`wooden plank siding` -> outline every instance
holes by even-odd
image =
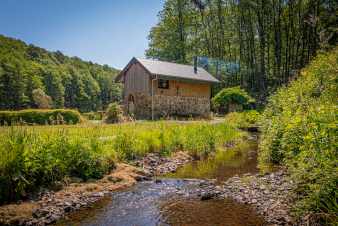
[[[150,83],[150,76],[148,72],[138,63],[135,64],[131,65],[129,69],[125,72],[124,79],[124,92],[123,94],[125,101],[127,97],[128,99],[129,94],[140,93],[148,94],[149,96],[149,90],[151,90]]]
[[[158,88],[158,81],[154,82],[154,90],[155,94],[160,95],[174,96],[193,97],[201,97],[210,98],[211,92],[210,84],[202,84],[185,82],[173,80],[169,80],[169,89],[164,89]]]
[[[189,82],[173,80],[169,80],[169,89],[164,89],[158,88],[158,80],[154,80],[154,94],[159,95],[175,96],[196,97],[201,97],[210,98],[211,92],[210,84],[204,83]],[[127,99],[130,94],[142,93],[151,96],[152,92],[152,87],[151,77],[149,73],[145,70],[143,66],[138,63],[133,63],[125,73],[124,80],[124,100],[128,100]]]

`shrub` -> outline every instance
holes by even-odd
[[[89,112],[85,113],[82,113],[82,114],[86,119],[91,120],[102,120],[102,113],[100,112]]]
[[[283,164],[287,166],[291,174],[292,179],[296,182],[295,197],[297,197],[296,208],[297,213],[301,214],[310,213],[316,216],[320,223],[332,223],[337,222],[337,188],[338,184],[337,173],[337,116],[336,112],[337,106],[337,95],[338,47],[335,50],[327,54],[318,55],[314,61],[306,68],[302,71],[298,80],[292,82],[288,87],[282,88],[274,95],[270,99],[261,121],[263,133],[261,139],[259,157],[260,165],[262,168],[266,164]]]
[[[49,110],[27,109],[28,110],[14,111],[0,111],[0,125],[10,125],[25,124],[32,125],[36,124],[40,125],[51,124],[75,124],[81,122],[81,117],[80,113],[74,110],[62,109]]]
[[[250,104],[254,103],[254,99],[248,95],[249,94],[238,86],[237,87],[225,88],[223,89],[212,98],[212,105],[215,110],[222,113],[240,110],[244,108],[249,108]]]
[[[258,126],[258,122],[260,115],[256,110],[247,110],[249,111],[239,112],[234,112],[230,113],[225,116],[225,122],[230,124],[236,127],[241,128],[257,127]]]
[[[123,112],[121,106],[116,103],[110,103],[106,111],[105,118],[105,122],[108,123],[115,123],[123,121]]]

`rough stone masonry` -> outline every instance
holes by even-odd
[[[162,95],[154,95],[153,99],[151,97],[140,93],[135,95],[135,118],[151,118],[152,104],[152,99],[153,101],[154,115],[157,118],[170,116],[174,115],[179,116],[207,116],[210,111],[210,102],[209,98],[201,97],[176,96]]]

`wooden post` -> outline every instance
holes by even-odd
[[[153,79],[152,80],[152,111],[151,109],[152,113],[151,111],[152,116],[152,120],[154,120],[154,81],[158,80],[158,76],[156,75],[157,76]]]

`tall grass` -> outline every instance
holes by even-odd
[[[259,156],[260,166],[271,164],[280,164],[288,167],[292,180],[295,181],[296,188],[294,191],[296,199],[295,211],[300,215],[309,214],[317,218],[320,224],[337,225],[338,219],[338,194],[337,190],[338,184],[337,143],[337,115],[338,81],[337,77],[338,69],[338,47],[331,52],[324,54],[319,54],[301,73],[298,79],[289,84],[289,86],[281,88],[276,94],[271,97],[267,106],[261,118],[262,132]]]
[[[141,157],[149,152],[158,152],[165,156],[177,150],[185,150],[196,156],[211,152],[228,141],[238,138],[241,134],[238,130],[224,124],[212,125],[205,123],[178,124],[163,122],[145,122],[141,123],[129,123],[117,125],[78,125],[19,127],[0,127],[0,203],[16,200],[24,197],[29,193],[43,186],[49,186],[57,181],[61,181],[66,177],[78,177],[86,180],[90,178],[100,178],[114,167],[115,161],[129,161]]]

